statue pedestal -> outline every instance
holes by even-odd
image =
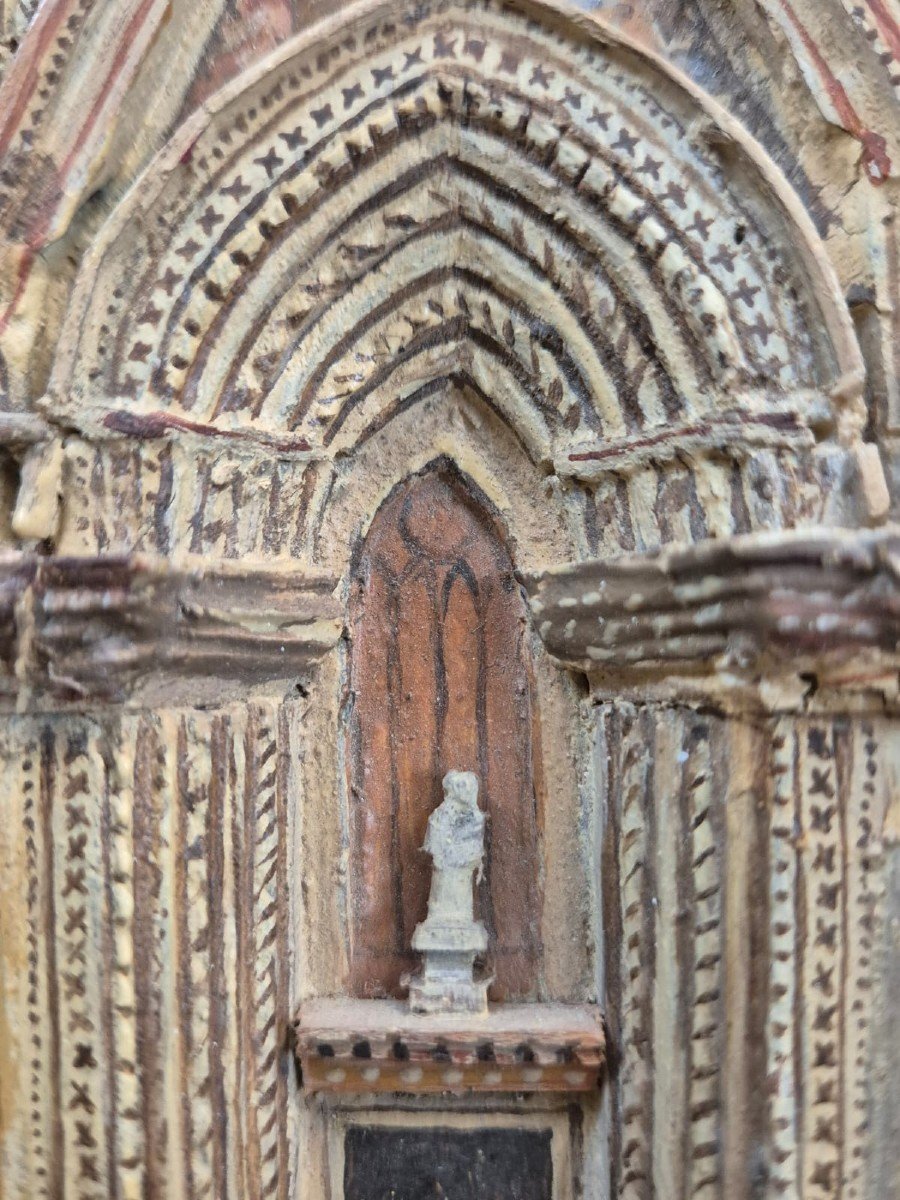
[[[605,1045],[602,1016],[596,1005],[496,1004],[486,1013],[411,1012],[404,1001],[330,998],[305,1000],[295,1020],[295,1049],[301,1065],[304,1088],[311,1093],[351,1094],[526,1093],[540,1092],[595,1093],[604,1067]]]
[[[487,934],[482,922],[436,920],[431,917],[417,927],[412,939],[412,948],[424,955],[423,972],[409,981],[409,1004],[412,1011],[422,1013],[458,1012],[487,1013],[487,990],[491,979],[474,980],[473,973],[475,957],[487,950]]]

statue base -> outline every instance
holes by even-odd
[[[409,979],[409,1007],[415,1013],[443,1013],[462,1012],[482,1014],[487,1013],[487,990],[491,980],[475,980],[474,975],[474,962],[476,955],[484,953],[487,947],[487,934],[481,922],[470,921],[462,922],[428,920],[417,927],[412,940],[413,948],[424,955],[424,967],[421,974]]]
[[[487,992],[490,979],[482,981],[440,978],[428,979],[423,975],[411,979],[409,985],[409,1007],[412,1012],[426,1014],[451,1013],[466,1013],[486,1015],[488,1011]]]

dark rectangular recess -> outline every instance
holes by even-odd
[[[352,1126],[346,1131],[345,1142],[344,1200],[436,1200],[442,1196],[452,1200],[552,1200],[551,1129],[492,1128],[465,1130],[441,1127],[411,1128]]]

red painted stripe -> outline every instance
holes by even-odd
[[[72,149],[62,165],[61,174],[64,179],[73,162],[86,142],[114,86],[121,74],[130,49],[138,32],[146,20],[148,15],[159,0],[143,0],[128,23],[120,40],[120,47],[109,72],[105,78],[98,97],[78,135]],[[165,12],[165,7],[160,4],[161,14]]]
[[[14,296],[0,317],[0,333],[4,332],[24,293],[36,253],[42,248],[58,208],[59,198],[64,193],[64,182],[102,114],[113,88],[124,70],[128,54],[140,29],[155,5],[160,6],[160,19],[167,9],[158,0],[142,0],[125,27],[119,40],[118,51],[101,85],[100,92],[61,167],[57,179],[56,198],[41,209],[23,239],[27,247],[19,265]],[[28,83],[21,85],[29,90],[16,94],[18,103],[14,105],[0,135],[0,152],[9,145],[18,128],[22,115],[27,110],[27,96],[40,76],[39,66],[48,50],[48,43],[63,20],[69,0],[60,0],[50,12],[53,22],[48,21],[28,62]]]
[[[898,63],[900,65],[900,27],[895,19],[887,10],[882,0],[867,0],[867,4],[875,19],[878,29]]]
[[[12,298],[0,318],[0,334],[4,333],[11,318],[17,308],[25,289],[35,255],[29,247],[23,254],[17,269],[15,290]]]
[[[73,0],[50,0],[48,4],[40,6],[35,23],[23,42],[20,54],[15,58],[0,95],[0,112],[5,112],[5,118],[0,125],[0,153],[5,152],[18,128],[40,78],[40,69],[49,45],[55,37]]]
[[[890,176],[892,165],[886,150],[886,142],[883,136],[865,127],[850,100],[845,89],[831,70],[827,61],[809,32],[802,23],[788,0],[780,0],[782,8],[797,32],[815,67],[845,129],[862,143],[864,149],[863,160],[867,168],[867,175],[872,183],[881,183]]]

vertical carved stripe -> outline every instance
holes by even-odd
[[[621,792],[620,876],[622,917],[622,978],[621,1014],[622,1068],[621,1072],[622,1132],[620,1195],[627,1200],[644,1200],[651,1195],[652,1095],[652,1003],[654,959],[652,904],[652,856],[654,852],[651,807],[647,802],[650,783],[651,739],[647,721],[629,706],[622,706],[619,727],[619,772]]]
[[[843,1041],[844,1098],[842,1140],[843,1159],[842,1180],[844,1200],[865,1200],[864,1166],[869,1130],[869,1094],[872,996],[874,984],[873,965],[877,916],[884,911],[878,891],[883,865],[876,829],[880,827],[882,782],[882,764],[875,724],[870,721],[848,731],[850,759],[846,799],[842,806],[847,856],[845,866],[846,903],[844,1036]]]
[[[843,999],[843,827],[833,732],[829,722],[805,725],[799,740],[801,795],[801,862],[805,885],[803,898],[804,950],[800,982],[802,990],[802,1056],[805,1088],[802,1105],[803,1193],[805,1200],[833,1200],[839,1194],[840,1174],[839,1154],[841,1115],[840,1031]]]
[[[603,1196],[619,1196],[622,1161],[621,1094],[618,1070],[622,1040],[622,915],[619,854],[621,814],[618,802],[617,737],[617,722],[613,705],[601,704],[596,711],[594,752],[595,774],[598,790],[596,803],[602,826],[601,857],[597,864],[601,907],[599,917],[598,941],[603,951],[602,967],[598,964],[599,985],[598,997],[606,1015],[608,1065],[610,1084],[603,1101],[602,1126],[608,1133],[601,1189]]]
[[[150,541],[152,548],[161,555],[168,554],[170,545],[174,487],[174,466],[171,446],[167,444],[159,450],[159,477],[154,494],[148,496],[148,500],[153,499],[153,510],[152,515],[153,535]]]
[[[129,501],[134,515],[125,523],[127,536],[134,549],[154,552],[157,548],[155,514],[156,506],[166,502],[164,481],[162,475],[163,456],[168,452],[157,444],[149,443],[131,450],[131,473],[136,482],[136,495]],[[126,498],[122,495],[121,504],[125,508]]]
[[[118,1193],[125,1200],[142,1195],[144,1186],[145,1147],[141,1089],[138,1071],[139,1056],[133,925],[135,918],[134,889],[134,847],[132,821],[134,806],[134,744],[131,728],[120,729],[107,749],[105,809],[108,905],[110,921],[110,960],[108,970],[110,1008],[107,1035],[112,1051],[113,1077],[113,1099],[116,1119],[111,1134],[114,1140],[114,1163]]]
[[[722,1115],[719,1195],[728,1200],[759,1200],[777,1189],[766,1187],[766,1176],[771,1172],[770,1127],[779,1081],[776,1073],[769,1077],[769,1007],[771,996],[771,852],[773,747],[774,728],[768,725],[729,719],[711,726],[710,758],[716,778],[716,803],[711,811],[715,844],[720,850],[722,901],[723,1006],[719,1009],[721,1057],[718,1067],[717,1091]]]
[[[867,1069],[868,1094],[865,1109],[867,1119],[864,1194],[867,1200],[896,1200],[898,1190],[898,1165],[897,1117],[900,1112],[900,1079],[896,1070],[897,1048],[900,1044],[900,1007],[896,1004],[900,988],[900,724],[895,719],[872,722],[872,740],[880,743],[877,750],[866,745],[866,755],[878,753],[880,771],[872,777],[873,791],[865,793],[869,801],[874,834],[867,853],[871,867],[868,911],[861,916],[858,928],[871,940],[873,987],[861,998],[870,1030]],[[879,1087],[872,1086],[871,1080],[879,1079]]]
[[[234,983],[233,989],[235,1046],[231,1083],[231,1095],[237,1144],[234,1167],[235,1195],[251,1197],[259,1193],[258,1144],[256,1134],[256,1117],[252,1095],[255,1060],[252,994],[255,964],[252,948],[253,919],[252,912],[252,817],[254,794],[250,764],[248,760],[255,710],[253,705],[242,717],[239,729],[233,722],[229,744],[229,787],[232,795],[229,817],[231,836],[233,869]]]
[[[236,1006],[236,982],[234,866],[232,847],[233,823],[231,817],[236,783],[231,761],[231,741],[236,710],[216,714],[204,722],[207,733],[209,780],[206,835],[209,930],[207,945],[210,986],[209,1047],[214,1193],[216,1200],[232,1200],[235,1194],[236,1167],[243,1150],[236,1110],[237,1089],[235,1075],[235,1062],[237,1051]]]
[[[280,835],[277,790],[278,749],[274,713],[269,707],[258,706],[254,710],[248,733],[248,778],[247,801],[249,814],[247,855],[250,874],[252,924],[249,933],[250,944],[253,1058],[248,1065],[251,1073],[250,1090],[255,1117],[254,1142],[251,1159],[255,1158],[261,1195],[274,1196],[279,1172],[279,1115],[277,1102],[278,1052],[278,967],[279,843]]]
[[[255,705],[245,715],[240,729],[232,728],[229,749],[230,788],[232,795],[229,817],[234,875],[234,983],[233,992],[236,1043],[234,1053],[231,1101],[240,1149],[235,1166],[235,1194],[250,1197],[260,1192],[255,1108],[252,1095],[255,1060],[252,995],[255,966],[253,947],[252,884],[252,822],[254,791],[250,761],[252,732],[255,715]]]
[[[96,534],[93,525],[93,506],[91,492],[88,484],[92,465],[90,459],[91,451],[84,442],[73,440],[67,451],[66,465],[69,494],[62,513],[62,526],[60,532],[60,544],[63,552],[71,554],[89,554],[97,550]]]
[[[655,886],[650,899],[655,951],[652,990],[652,1020],[653,1194],[682,1199],[686,1188],[685,1133],[688,1127],[689,1087],[688,1026],[695,984],[690,961],[689,929],[682,915],[690,911],[685,902],[684,889],[687,873],[684,807],[686,796],[688,755],[684,748],[690,737],[690,717],[683,709],[652,709],[648,714],[653,723],[653,771],[650,801],[655,814],[656,848],[654,863]]]
[[[794,1055],[796,984],[796,958],[797,857],[795,849],[795,740],[793,722],[781,719],[774,725],[771,757],[772,803],[770,850],[771,975],[767,1039],[769,1090],[769,1124],[771,1143],[769,1171],[769,1191],[772,1196],[796,1195],[798,1183],[795,1062]]]
[[[192,494],[195,499],[193,510],[189,519],[190,539],[189,549],[191,553],[204,553],[212,555],[216,552],[214,541],[220,530],[214,523],[208,523],[206,511],[210,488],[211,464],[201,457],[193,466],[196,475],[196,479]],[[179,460],[178,467],[183,470],[185,464]]]
[[[65,1172],[63,1126],[61,1066],[62,1002],[63,988],[69,985],[60,975],[66,968],[58,943],[58,922],[59,914],[56,879],[58,860],[54,824],[58,778],[56,742],[50,722],[40,725],[40,775],[39,818],[44,852],[40,935],[46,951],[47,973],[47,1010],[49,1021],[47,1046],[48,1114],[47,1194],[54,1200],[63,1193]]]
[[[101,765],[91,746],[92,726],[72,717],[54,738],[57,776],[53,822],[57,850],[55,880],[57,927],[57,951],[59,958],[60,1079],[66,1195],[84,1200],[100,1200],[109,1193],[107,1134],[108,1127],[106,1063],[102,1032],[103,986],[101,961],[106,916],[100,824],[96,812],[103,787]]]
[[[209,958],[210,922],[207,836],[208,832],[209,780],[207,770],[208,722],[200,714],[181,717],[183,757],[180,762],[179,793],[176,800],[182,820],[181,851],[184,861],[184,891],[182,909],[187,962],[187,975],[182,984],[182,1016],[186,1023],[185,1049],[186,1055],[184,1087],[190,1116],[190,1141],[186,1149],[191,1164],[192,1200],[214,1196],[212,1079],[210,1061],[210,981]]]
[[[135,1000],[138,1028],[138,1055],[141,1086],[141,1116],[150,1193],[162,1187],[167,1175],[167,1147],[168,1129],[160,1086],[164,1045],[162,979],[166,966],[161,956],[162,932],[164,924],[159,861],[160,754],[160,734],[158,720],[149,716],[137,722],[135,732],[132,831],[134,863],[134,913],[132,926],[135,960]]]
[[[188,1200],[193,1177],[190,1150],[190,1105],[185,1083],[186,1039],[189,1035],[190,998],[186,991],[189,977],[189,955],[184,908],[185,854],[181,836],[183,817],[179,784],[184,740],[183,723],[177,714],[161,714],[154,722],[154,802],[158,815],[158,859],[160,907],[155,922],[155,934],[160,962],[164,965],[161,980],[161,1014],[164,1036],[160,1052],[160,1102],[167,1116],[166,1160],[157,1167],[165,1169],[165,1200]]]
[[[722,1048],[721,1014],[722,1006],[722,887],[720,853],[713,809],[714,793],[709,726],[699,723],[691,727],[682,753],[686,755],[683,784],[687,794],[687,835],[691,859],[686,880],[692,894],[686,907],[693,917],[692,961],[693,999],[690,1016],[689,1116],[686,1195],[705,1199],[718,1194],[720,1101],[719,1066]]]
[[[54,1092],[48,1077],[53,1065],[51,1046],[53,1041],[48,955],[54,932],[48,922],[47,885],[52,886],[48,865],[50,861],[40,807],[41,753],[34,727],[30,721],[16,722],[8,744],[9,756],[4,774],[11,786],[19,788],[22,798],[26,876],[27,932],[27,978],[26,982],[27,1044],[21,1050],[28,1055],[28,1192],[38,1200],[52,1196],[54,1146],[48,1139],[54,1116],[51,1108]]]
[[[627,478],[626,484],[629,508],[637,549],[641,550],[660,545],[663,540],[656,517],[654,504],[657,488],[657,475],[655,470],[645,470],[634,473]]]
[[[276,894],[281,898],[276,911],[275,1015],[276,1066],[275,1125],[277,1132],[277,1187],[273,1193],[275,1200],[288,1200],[289,1189],[293,1195],[289,1166],[288,1111],[297,1111],[301,1102],[297,1075],[287,1040],[287,1026],[300,995],[300,982],[292,973],[292,948],[297,942],[291,932],[298,906],[296,896],[288,882],[289,845],[295,840],[291,817],[296,807],[288,799],[298,795],[301,780],[296,768],[302,743],[302,725],[305,710],[298,704],[287,702],[279,706],[277,712],[277,775],[276,788],[277,850]],[[299,876],[292,871],[290,876],[299,892]],[[303,864],[291,856],[290,861],[302,872]],[[335,879],[335,886],[344,887],[339,874]],[[334,663],[335,672],[342,672],[341,664]]]

